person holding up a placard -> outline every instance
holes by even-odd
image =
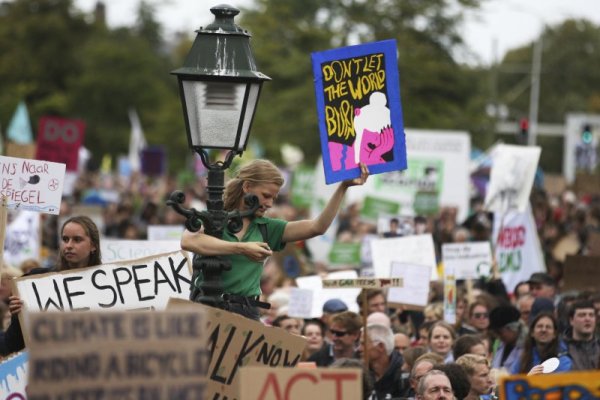
[[[74,216],[65,221],[61,229],[60,242],[60,263],[55,269],[39,268],[33,270],[27,275],[32,275],[56,271],[62,271],[99,265],[102,265],[100,247],[100,236],[99,231],[95,223],[88,216]],[[9,308],[12,315],[11,322],[9,330],[19,338],[16,347],[11,348],[12,351],[18,351],[24,348],[24,343],[20,325],[18,319],[18,315],[21,311],[24,302],[17,296],[10,296]]]
[[[260,206],[253,216],[244,218],[242,230],[235,234],[225,229],[222,240],[200,232],[185,231],[182,237],[181,248],[202,256],[226,256],[231,260],[232,269],[222,273],[222,283],[228,310],[259,321],[258,306],[268,306],[258,301],[260,294],[260,280],[263,269],[263,261],[277,251],[282,250],[286,243],[304,240],[324,234],[335,217],[348,187],[365,183],[369,174],[366,165],[360,164],[361,175],[357,178],[343,181],[338,187],[321,214],[315,219],[288,222],[284,220],[267,218],[266,213],[273,205],[284,182],[282,174],[274,164],[266,160],[253,160],[239,170],[235,178],[231,179],[226,186],[224,194],[224,210],[229,211],[238,210],[242,211],[247,208],[243,200],[246,194],[253,194],[258,197]],[[193,284],[200,290],[203,277],[201,273]]]

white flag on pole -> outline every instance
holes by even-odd
[[[139,171],[141,168],[140,154],[142,150],[146,147],[146,142],[139,118],[136,110],[132,108],[129,111],[129,117],[131,125],[131,130],[129,150],[129,155],[128,155],[130,166],[132,171]]]

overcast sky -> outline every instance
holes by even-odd
[[[478,12],[467,14],[465,23],[462,30],[463,37],[467,45],[475,55],[475,58],[463,59],[471,64],[490,64],[495,58],[500,60],[507,50],[529,43],[541,33],[544,24],[554,25],[569,18],[587,18],[600,26],[600,0],[487,0]],[[212,21],[212,15],[209,10],[212,6],[224,3],[239,7],[251,5],[252,0],[146,0],[157,7],[157,16],[168,34],[178,31],[192,31]],[[130,25],[134,22],[138,0],[103,0],[107,7],[107,21],[111,27]],[[88,12],[92,11],[97,0],[74,0],[81,10]]]

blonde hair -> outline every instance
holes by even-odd
[[[279,169],[270,161],[262,159],[257,159],[241,167],[236,176],[227,183],[224,193],[224,210],[229,211],[237,209],[244,195],[243,184],[247,182],[252,185],[271,183],[275,184],[280,187],[285,183],[284,179]]]
[[[490,367],[490,363],[488,359],[480,355],[473,354],[465,354],[459,357],[456,361],[456,363],[463,367],[468,376],[475,374],[475,369],[476,365],[480,364]]]

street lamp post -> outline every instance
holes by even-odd
[[[204,226],[204,233],[221,239],[225,228],[234,233],[241,231],[243,217],[253,215],[259,206],[257,197],[252,195],[244,197],[247,211],[224,212],[223,194],[225,170],[230,166],[234,156],[242,154],[246,147],[252,122],[263,82],[271,79],[258,71],[250,46],[248,33],[233,22],[239,10],[226,4],[210,8],[215,17],[214,22],[204,28],[201,27],[182,67],[171,72],[177,76],[187,135],[190,148],[198,154],[208,171],[208,190],[207,211],[184,208],[185,195],[180,191],[173,192],[167,202],[177,212],[186,217],[185,227],[194,233]],[[191,290],[190,299],[210,306],[224,308],[221,273],[232,268],[228,258],[218,256],[202,257],[194,255],[194,280],[201,271],[203,278],[200,290]],[[223,161],[210,162],[209,153],[211,149],[226,150],[227,154]]]

